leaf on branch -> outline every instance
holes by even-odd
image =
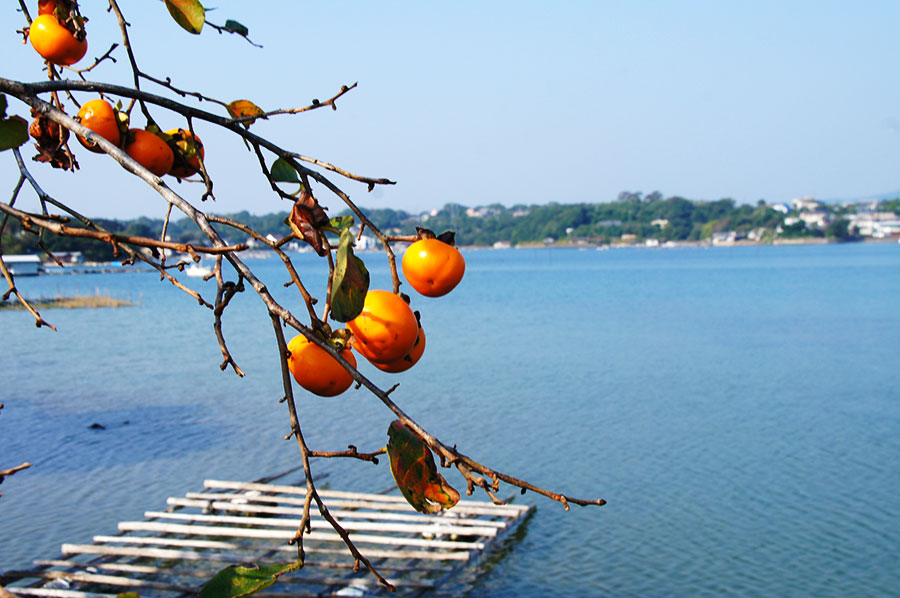
[[[28,139],[28,122],[24,119],[18,116],[11,116],[0,121],[0,151],[18,147],[25,143]]]
[[[236,100],[229,103],[227,106],[228,111],[233,118],[237,119],[250,116],[261,116],[265,114],[263,110],[252,102],[248,100]],[[242,122],[245,127],[249,129],[249,126],[257,120],[253,118]]]
[[[340,243],[337,251],[334,275],[332,282],[331,305],[331,318],[340,322],[348,322],[360,314],[363,308],[365,297],[369,287],[370,276],[362,260],[353,253],[353,234],[349,228],[344,228],[341,234]]]
[[[190,33],[195,34],[200,34],[205,21],[205,10],[199,0],[165,0],[166,7],[174,20],[184,29]]]
[[[304,189],[296,201],[286,222],[297,237],[309,243],[319,256],[325,256],[328,252],[323,243],[323,234],[317,229],[328,224],[329,220],[325,212],[311,194]]]
[[[221,570],[205,584],[198,595],[198,598],[241,598],[262,590],[274,584],[278,577],[286,573],[299,568],[302,564],[298,561],[284,565],[273,565],[261,566],[254,564],[249,567],[233,565]]]
[[[447,483],[438,472],[430,449],[399,420],[394,420],[390,425],[388,431],[389,440],[387,448],[392,474],[401,493],[410,505],[418,511],[429,514],[454,507],[459,499],[459,493]]]
[[[232,19],[228,19],[225,23],[224,28],[228,31],[239,35],[244,37],[248,36],[249,32],[248,28],[242,24]]]
[[[355,221],[353,216],[343,216],[335,217],[330,219],[329,227],[333,229],[336,232],[343,234],[344,231],[350,229]]]
[[[134,592],[128,592],[126,593],[121,593],[117,595],[117,598],[140,598],[138,593]]]
[[[0,118],[6,118],[6,110],[8,106],[8,102],[4,94],[0,94]]]
[[[276,182],[301,182],[299,178],[296,170],[292,165],[282,158],[278,158],[273,164],[271,170],[272,179]]]

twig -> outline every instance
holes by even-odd
[[[377,455],[386,454],[386,446],[374,452],[366,453],[359,453],[356,446],[350,445],[346,451],[310,451],[310,457],[333,458],[344,457],[353,458],[378,464]]]

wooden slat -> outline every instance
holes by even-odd
[[[90,544],[63,544],[60,551],[65,555],[96,555],[119,556],[160,559],[167,560],[179,560],[200,561],[207,560],[212,556],[207,552],[124,546],[114,546]],[[466,551],[435,552],[429,551],[379,549],[359,547],[360,552],[368,558],[384,559],[391,558],[410,560],[414,559],[440,561],[467,561],[472,554]],[[339,555],[346,557],[348,554],[346,549],[317,548],[314,553],[319,554]],[[297,550],[296,546],[286,545],[268,547],[270,551],[285,552],[296,554]],[[119,541],[127,542],[129,537],[124,535]]]
[[[251,538],[278,540],[291,540],[296,532],[288,530],[226,527],[175,524],[141,521],[135,522],[120,522],[117,527],[121,531],[148,531],[191,535]],[[436,548],[471,550],[481,550],[485,545],[481,542],[466,542],[385,536],[362,534],[353,534],[352,539],[355,544],[361,543]],[[344,542],[337,533],[319,532],[304,533],[304,540],[335,542]]]
[[[469,527],[455,526],[452,519],[440,518],[427,525],[399,523],[340,521],[341,526],[348,531],[372,531],[386,533],[426,534],[451,534],[459,536],[479,536],[492,537],[496,535],[498,528],[488,527]],[[281,527],[297,529],[301,523],[301,519],[277,518],[265,518],[246,516],[209,515],[148,511],[143,514],[147,519],[162,519],[243,525],[250,525],[260,527]],[[310,528],[315,529],[333,529],[330,523],[322,519],[310,520]]]
[[[471,518],[388,512],[351,510],[328,510],[338,520],[355,519],[417,522],[426,522],[445,521],[450,522],[454,525],[493,527],[499,529],[506,527],[507,522]],[[217,511],[230,511],[266,514],[302,515],[303,509],[299,507],[286,507],[259,505],[255,505],[248,501],[201,500],[196,498],[187,498],[169,497],[166,503],[172,506],[187,507]],[[321,516],[316,509],[311,509],[311,517],[315,519]],[[277,502],[278,498],[266,496],[256,498],[265,498],[269,502]],[[206,496],[198,493],[187,493],[194,496]],[[455,513],[455,510],[446,513]],[[297,501],[302,504],[302,500]]]
[[[252,502],[265,502],[282,504],[303,505],[306,499],[275,495],[260,495],[188,492],[185,496],[189,498],[201,499],[212,498],[225,500],[229,499],[240,505],[241,501]],[[335,507],[346,509],[364,509],[380,511],[401,512],[412,514],[417,512],[410,506],[396,502],[376,502],[357,499],[330,499],[324,502],[330,510]],[[467,501],[461,501],[449,513],[513,518],[519,516],[523,511],[498,511],[496,506],[486,503],[487,506],[470,505]]]
[[[252,490],[271,493],[306,495],[306,487],[254,483],[250,482],[238,482],[218,480],[204,480],[204,488],[220,488],[236,490]],[[403,510],[414,510],[402,496],[387,495],[327,490],[318,490],[318,494],[323,498],[341,498],[386,503],[396,503]],[[512,511],[515,515],[529,508],[527,506],[510,504],[502,505],[497,505],[491,502],[481,501],[468,501],[464,502],[470,506],[484,506],[495,509],[499,512],[506,511]]]
[[[119,535],[114,536],[93,536],[93,542],[98,543],[111,543],[118,542],[139,543],[190,548],[196,548],[217,550],[239,550],[245,547],[237,543],[211,540],[205,540],[193,538],[180,538],[149,536],[134,536],[130,537]]]
[[[201,589],[197,586],[186,586],[167,582],[163,582],[111,575],[107,575],[84,572],[56,571],[11,571],[4,574],[6,578],[15,579],[27,578],[60,579],[71,582],[90,583],[128,588],[149,589],[195,594]],[[344,577],[317,577],[305,576],[301,577],[288,575],[280,578],[281,583],[328,586],[346,584],[348,579]],[[434,584],[427,581],[395,579],[387,579],[391,584],[397,587],[432,588]],[[373,588],[378,586],[378,581],[374,578],[370,580],[354,578],[353,583],[359,587]],[[170,577],[185,577],[174,571],[169,574]]]
[[[169,574],[174,570],[169,566],[137,565],[133,564],[109,562],[85,562],[70,560],[39,560],[34,561],[35,565],[47,567],[62,567],[72,569],[81,569],[91,572],[95,570],[105,570],[129,573],[148,574]],[[387,571],[397,573],[445,573],[452,570],[451,567],[422,565],[414,566],[400,566],[385,564],[379,564],[379,571]],[[353,562],[323,561],[305,559],[303,569],[315,568],[348,570],[352,571],[355,566]],[[206,562],[215,563],[246,563],[247,559],[237,555],[210,555]],[[208,574],[195,568],[177,570],[179,575],[199,576],[208,578]],[[257,559],[253,561],[260,565],[283,564],[284,561],[266,560]]]
[[[27,587],[29,588],[11,587],[6,587],[8,591],[20,596],[37,596],[53,598],[117,598],[118,594],[111,594],[79,591],[51,588]]]
[[[10,578],[25,578],[60,579],[72,582],[90,583],[131,588],[143,588],[164,590],[168,591],[196,593],[199,588],[192,586],[181,586],[174,584],[119,576],[77,572],[53,571],[43,571],[39,572],[29,571],[12,571],[4,573],[4,576]]]

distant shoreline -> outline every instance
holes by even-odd
[[[707,240],[703,241],[674,241],[653,245],[637,242],[614,243],[601,245],[586,243],[555,242],[551,243],[523,243],[508,247],[499,248],[483,245],[462,246],[461,249],[519,249],[566,248],[601,249],[616,248],[660,249],[681,248],[708,247],[723,248],[745,246],[792,246],[807,245],[896,243],[900,242],[900,237],[890,237],[878,239],[872,238],[867,238],[856,240],[835,240],[824,238],[812,237],[810,238],[784,239],[776,239],[772,241],[750,241],[745,239],[732,242],[714,243]]]

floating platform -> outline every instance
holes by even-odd
[[[0,572],[0,585],[15,596],[41,596],[59,598],[115,598],[119,593],[136,592],[141,598],[193,596],[218,571],[230,565],[287,564],[297,558],[297,547],[289,544],[300,524],[306,487],[266,483],[205,480],[203,491],[169,498],[165,510],[145,512],[145,520],[119,522],[117,535],[94,537],[92,544],[63,544],[58,559],[36,561],[34,570]],[[254,595],[263,598],[291,598],[337,596],[416,596],[457,581],[465,569],[475,569],[482,558],[496,549],[505,537],[531,514],[533,506],[461,500],[452,510],[429,516],[415,512],[400,495],[318,490],[320,497],[360,550],[398,591],[388,592],[363,565],[354,573],[354,561],[342,540],[312,505],[311,512],[311,533],[304,535],[305,564],[302,568],[279,577],[277,583]]]

